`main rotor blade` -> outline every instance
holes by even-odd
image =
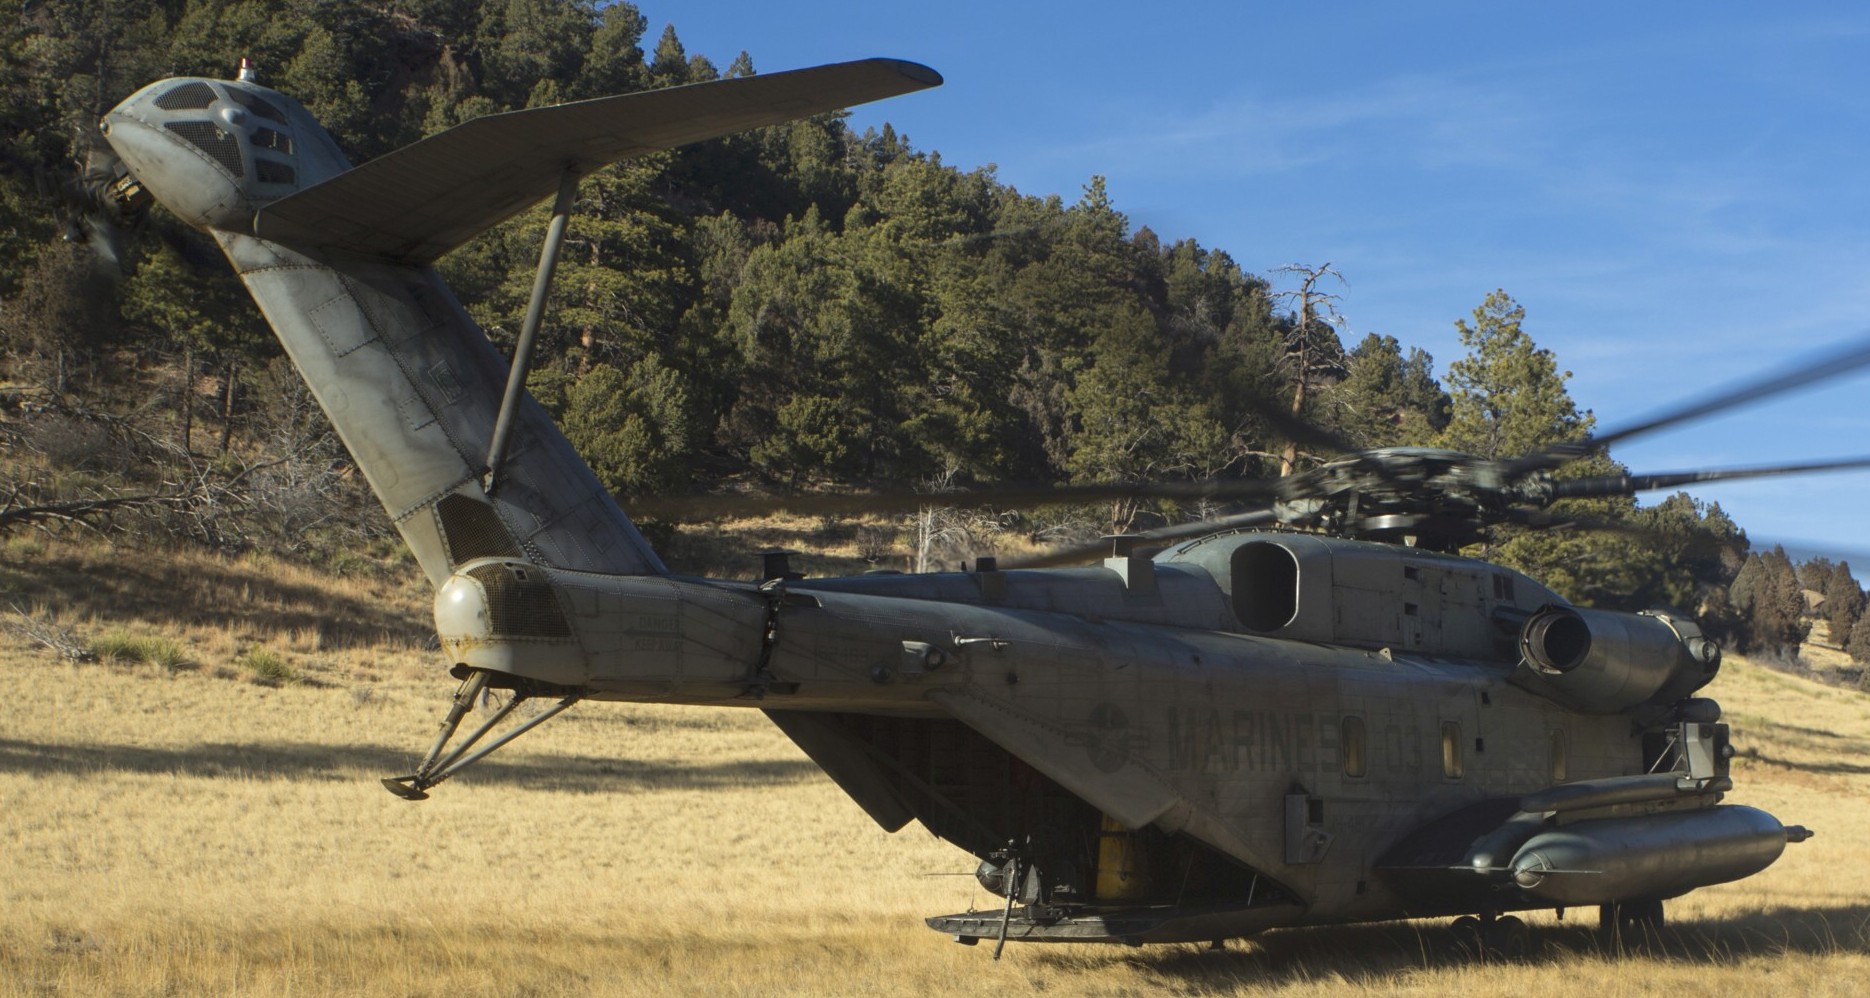
[[[1498,522],[1541,530],[1571,530],[1614,533],[1644,538],[1655,537],[1654,531],[1643,525],[1621,520],[1555,510],[1514,507],[1501,512]]]
[[[1277,436],[1299,445],[1338,454],[1354,454],[1367,449],[1333,432],[1274,406],[1263,404],[1260,400],[1250,398],[1243,401],[1244,406],[1269,425]]]
[[[1552,499],[1626,495],[1702,482],[1733,480],[1870,468],[1870,456],[1809,463],[1743,468],[1717,469],[1633,475],[1601,476],[1561,480],[1552,483]]]
[[[1160,528],[1127,536],[1134,544],[1196,537],[1227,530],[1263,525],[1274,521],[1276,517],[1272,510],[1258,510],[1245,513]],[[1057,567],[1084,563],[1108,554],[1113,548],[1113,539],[1105,538],[1097,542],[1063,547],[1026,558],[1008,559],[1000,566],[1004,569]]]
[[[1573,459],[1635,437],[1844,375],[1870,366],[1870,336],[1834,347],[1823,354],[1792,369],[1758,380],[1742,383],[1697,400],[1693,400],[1613,431],[1562,443],[1504,462],[1510,474],[1521,474],[1532,470],[1555,467]]]
[[[1043,505],[1153,499],[1166,499],[1184,502],[1262,499],[1277,496],[1282,480],[1241,478],[1186,482],[1106,483],[1062,486],[1037,484],[994,486],[935,492],[895,492],[864,494],[802,494],[787,496],[715,496],[653,497],[631,500],[627,505],[633,515],[654,518],[691,520],[786,511],[807,515],[851,515],[905,513],[928,507],[965,507],[984,506],[1027,507]]]

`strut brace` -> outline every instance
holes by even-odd
[[[383,786],[397,796],[411,801],[427,799],[428,789],[451,777],[576,703],[584,694],[576,692],[566,695],[558,702],[472,754],[468,754],[478,742],[529,697],[517,689],[509,700],[444,757],[442,754],[464,717],[487,687],[492,674],[485,670],[474,670],[455,693],[452,705],[442,721],[437,738],[413,774],[382,779]]]
[[[509,376],[491,440],[482,481],[484,490],[491,494],[497,488],[515,418],[530,367],[535,344],[581,175],[568,167],[562,177],[542,249],[528,306],[511,364]]]

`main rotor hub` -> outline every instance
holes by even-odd
[[[1498,461],[1443,449],[1398,447],[1368,451],[1285,479],[1272,509],[1282,523],[1293,528],[1316,530],[1361,539],[1410,544],[1430,550],[1453,550],[1479,540],[1486,527],[1513,519],[1515,510],[1528,505],[1543,507],[1551,501],[1550,474],[1538,470],[1515,475]]]

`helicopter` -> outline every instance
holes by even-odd
[[[674,575],[523,385],[580,177],[623,158],[940,85],[939,73],[910,61],[871,59],[485,115],[354,167],[310,113],[243,67],[236,79],[174,78],[147,85],[107,114],[99,128],[118,159],[104,189],[124,213],[153,201],[210,235],[225,252],[431,583],[439,644],[459,688],[418,766],[382,783],[410,801],[582,700],[758,708],[886,831],[916,822],[977,858],[976,879],[1005,904],[926,920],[960,941],[1149,943],[1222,941],[1282,927],[1444,916],[1488,946],[1524,946],[1523,910],[1594,907],[1607,930],[1662,924],[1665,900],[1758,873],[1812,833],[1750,806],[1726,804],[1733,750],[1719,704],[1697,694],[1719,671],[1721,649],[1686,615],[1576,607],[1528,576],[1456,553],[1493,525],[1553,526],[1556,499],[1622,495],[1694,482],[1862,467],[1870,460],[1561,479],[1554,471],[1613,443],[1870,364],[1865,346],[1608,433],[1501,460],[1417,447],[1362,451],[1293,476],[1184,484],[1009,487],[977,493],[1006,504],[1148,498],[1244,503],[1252,508],[1215,520],[1116,537],[1017,566],[984,556],[963,571],[806,579],[775,551],[751,581]],[[525,321],[509,360],[471,319],[431,266],[451,249],[550,196],[554,201]],[[928,497],[824,496],[788,503],[814,512],[883,511]],[[462,724],[488,689],[513,695],[465,735]],[[667,501],[666,509],[707,512],[703,497]],[[516,707],[539,698],[553,702],[517,724]]]

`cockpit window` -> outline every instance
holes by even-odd
[[[260,117],[285,125],[287,120],[283,113],[270,103],[257,96],[236,88],[228,87],[229,96]]]
[[[156,106],[164,110],[196,110],[208,108],[216,98],[214,90],[205,83],[197,81],[184,84],[159,95],[155,101]]]
[[[289,184],[296,183],[296,174],[292,166],[257,157],[255,161],[256,178],[263,183],[278,183]]]
[[[261,127],[256,129],[251,136],[253,146],[258,149],[275,151],[289,156],[292,151],[292,142],[290,136],[270,128]]]
[[[165,124],[166,128],[200,148],[236,178],[244,177],[242,156],[237,140],[212,122],[173,122]]]

